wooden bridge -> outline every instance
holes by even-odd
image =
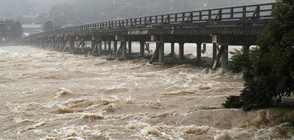
[[[134,18],[82,25],[57,29],[32,35],[23,40],[28,45],[33,45],[46,48],[50,48],[62,51],[68,51],[71,53],[86,53],[91,52],[92,55],[112,54],[114,58],[119,55],[126,60],[132,52],[132,42],[140,42],[140,56],[144,58],[144,49],[149,46],[147,42],[156,42],[156,49],[150,61],[151,63],[157,60],[159,64],[163,64],[165,59],[164,52],[164,43],[171,43],[171,54],[174,54],[174,44],[179,43],[179,56],[177,61],[184,61],[184,43],[195,43],[197,57],[196,61],[201,62],[201,47],[205,47],[206,43],[213,43],[213,49],[212,58],[215,60],[213,66],[215,69],[221,60],[221,67],[226,67],[228,62],[228,45],[242,45],[244,49],[248,50],[250,45],[254,45],[257,37],[262,31],[267,23],[273,18],[271,14],[274,8],[275,3],[241,6],[221,8],[187,12],[167,14]],[[91,42],[91,45],[88,45],[84,42]],[[118,48],[118,43],[120,44]]]

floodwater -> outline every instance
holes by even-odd
[[[242,75],[218,70],[214,71],[209,69],[187,65],[162,66],[145,64],[145,59],[138,59],[126,61],[108,61],[103,57],[85,56],[47,50],[26,46],[0,47],[0,140],[16,139],[25,140],[31,139],[50,140],[102,140],[106,139],[129,140],[179,140],[183,139],[192,140],[227,140],[232,139],[245,140],[254,139],[258,140],[281,139],[294,139],[293,126],[287,126],[286,122],[294,120],[294,110],[277,108],[246,112],[236,109],[225,109],[221,105],[229,95],[238,95],[243,87]]]

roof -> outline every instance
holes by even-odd
[[[42,28],[42,25],[40,24],[24,24],[23,23],[22,28]]]

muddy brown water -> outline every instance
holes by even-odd
[[[294,139],[293,127],[280,125],[283,123],[294,120],[294,110],[289,108],[277,108],[246,112],[236,109],[225,109],[221,105],[229,95],[238,95],[243,87],[242,75],[218,70],[214,71],[189,65],[164,66],[152,65],[146,65],[144,59],[138,59],[126,61],[108,61],[103,57],[83,56],[41,49],[28,46],[9,46],[0,48],[0,140],[16,139],[25,140],[29,139],[52,140],[84,140],[106,139],[129,140],[133,139],[143,140],[147,139],[156,140],[166,139],[175,140],[187,139],[194,140],[201,139],[221,140],[238,139],[243,140],[254,139],[258,140],[277,139]]]

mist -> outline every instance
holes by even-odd
[[[201,10],[206,9],[223,7],[245,5],[261,3],[265,3],[274,2],[275,0],[223,0],[176,0],[83,0],[85,1],[77,0],[5,0],[0,0],[1,3],[0,8],[0,20],[4,20],[8,19],[17,20],[24,24],[44,24],[45,22],[52,21],[55,27],[60,27],[68,25],[75,25],[89,23],[106,21],[120,19],[143,16],[177,12]]]

